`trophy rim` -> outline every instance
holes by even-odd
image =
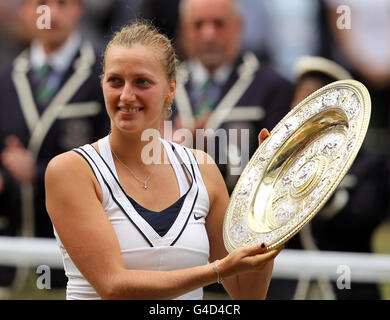
[[[342,180],[352,165],[362,145],[368,129],[371,112],[371,102],[369,93],[367,89],[361,82],[354,80],[340,80],[327,85],[312,93],[286,114],[272,130],[269,137],[259,146],[249,161],[242,173],[232,193],[230,201],[223,222],[223,237],[224,245],[229,253],[238,247],[246,246],[263,242],[255,239],[264,239],[262,233],[251,229],[246,220],[250,209],[247,207],[252,205],[255,197],[255,191],[263,178],[264,172],[261,173],[256,183],[253,184],[249,192],[250,195],[245,202],[246,206],[244,210],[236,209],[237,203],[243,203],[243,200],[238,200],[240,196],[240,191],[252,169],[256,169],[259,163],[259,159],[273,139],[281,130],[285,125],[291,119],[310,104],[315,102],[319,98],[333,91],[345,89],[352,91],[357,97],[360,104],[360,113],[356,121],[358,125],[356,127],[356,140],[352,149],[348,154],[347,158],[338,174],[334,176],[330,186],[315,207],[301,219],[289,227],[284,231],[273,239],[264,241],[267,246],[267,250],[272,250],[281,246],[303,229],[306,224],[312,220],[315,216],[323,207],[335,191]],[[240,244],[232,240],[231,227],[234,223],[233,220],[239,220],[250,234],[251,238],[256,237],[253,241],[245,240],[245,233]],[[276,148],[272,153],[271,158],[263,161],[262,166],[265,167],[270,163],[275,155],[282,150],[287,140],[291,136],[308,121],[317,115],[324,111],[324,109],[315,112],[306,119],[286,137],[280,147]],[[246,210],[247,212],[241,213]]]

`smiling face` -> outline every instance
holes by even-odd
[[[165,115],[165,110],[164,106],[172,103],[174,96],[177,81],[168,79],[167,73],[164,67],[162,54],[153,48],[139,44],[128,47],[113,45],[106,52],[104,68],[104,75],[102,81],[103,92],[108,114],[111,120],[111,129],[120,131],[126,133],[135,133],[140,134],[144,130],[150,128],[159,129],[161,121]]]

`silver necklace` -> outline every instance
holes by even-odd
[[[112,152],[116,159],[128,170],[135,179],[143,184],[143,187],[146,191],[148,188],[148,187],[147,183],[150,179],[153,173],[155,168],[155,164],[153,164],[153,166],[152,170],[146,180],[142,180],[135,175],[128,166],[123,163],[118,157],[115,152],[111,149]]]

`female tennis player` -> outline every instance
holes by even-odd
[[[187,148],[160,138],[145,142],[142,134],[148,129],[159,130],[161,121],[166,117],[175,95],[177,58],[169,40],[146,22],[138,22],[124,28],[114,36],[106,48],[102,84],[107,112],[111,122],[111,133],[91,145],[86,145],[55,157],[48,165],[45,178],[47,197],[47,207],[63,257],[65,272],[68,278],[66,299],[202,299],[204,286],[217,282],[221,283],[233,299],[265,299],[273,267],[273,260],[280,250],[267,252],[266,243],[237,249],[229,254],[224,247],[222,232],[223,221],[229,198],[224,181],[215,163],[204,152]],[[145,148],[154,152],[153,158],[168,159],[159,163],[146,156]],[[259,136],[259,143],[267,137],[268,131],[262,130]]]

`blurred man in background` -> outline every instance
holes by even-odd
[[[45,208],[44,174],[48,162],[56,155],[99,138],[108,133],[108,126],[105,119],[104,102],[100,87],[99,76],[101,72],[98,57],[91,43],[83,38],[78,30],[78,23],[83,15],[84,5],[82,0],[22,0],[18,12],[25,24],[25,31],[32,40],[30,46],[16,57],[12,64],[0,74],[0,162],[0,180],[2,187],[0,198],[2,223],[0,234],[9,236],[44,237],[53,237],[53,230]],[[21,268],[15,276],[13,268],[5,268],[0,273],[0,285],[9,286],[15,281],[22,285]],[[52,270],[51,287],[65,286],[65,276],[62,269],[57,273]],[[39,28],[38,20],[45,24],[49,23],[49,29]]]
[[[181,44],[187,58],[182,64],[178,74],[178,82],[174,107],[174,129],[184,128],[192,130],[200,129],[223,130],[228,136],[230,132],[235,132],[237,137],[225,140],[213,137],[215,144],[215,160],[224,176],[231,193],[242,170],[250,157],[258,147],[257,135],[264,126],[271,130],[287,112],[291,101],[292,93],[292,87],[290,83],[269,67],[262,63],[252,51],[242,52],[241,48],[244,22],[236,1],[232,0],[216,0],[211,2],[204,0],[182,0],[179,7],[180,21],[180,38]],[[239,170],[232,174],[232,167]],[[249,149],[244,156],[245,148]],[[228,161],[221,161],[222,157]]]

